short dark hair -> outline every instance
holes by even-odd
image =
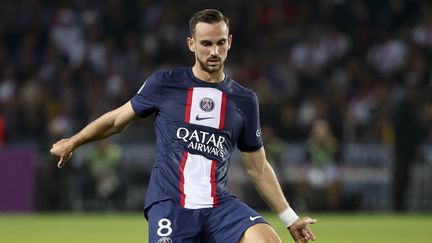
[[[195,33],[195,31],[196,25],[200,22],[202,22],[210,24],[217,23],[223,21],[225,22],[229,30],[229,19],[225,16],[219,11],[214,9],[205,9],[200,11],[199,11],[194,14],[189,21],[189,23],[190,33],[192,37]]]

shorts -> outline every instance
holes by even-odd
[[[238,198],[233,198],[220,203],[217,207],[213,208],[193,209],[184,208],[170,200],[161,201],[153,204],[148,210],[149,239],[149,243],[180,243],[184,242],[191,243],[208,243],[213,242],[217,243],[234,242],[238,242],[245,231],[250,227],[258,223],[267,223],[262,216],[242,202]]]

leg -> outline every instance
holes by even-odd
[[[274,230],[270,225],[264,223],[260,223],[252,226],[246,230],[246,231],[241,238],[239,242],[240,243],[279,243],[282,241],[281,240]]]

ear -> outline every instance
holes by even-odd
[[[195,39],[194,41],[193,37],[187,37],[187,42],[189,49],[191,52],[195,52]]]
[[[232,41],[232,35],[229,35],[228,38],[228,51],[231,47]]]

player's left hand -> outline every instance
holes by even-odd
[[[316,221],[316,219],[312,219],[308,217],[303,217],[298,219],[288,228],[288,229],[291,235],[295,241],[297,243],[306,243],[310,240],[315,240],[315,236],[308,226],[310,224],[314,224]]]

